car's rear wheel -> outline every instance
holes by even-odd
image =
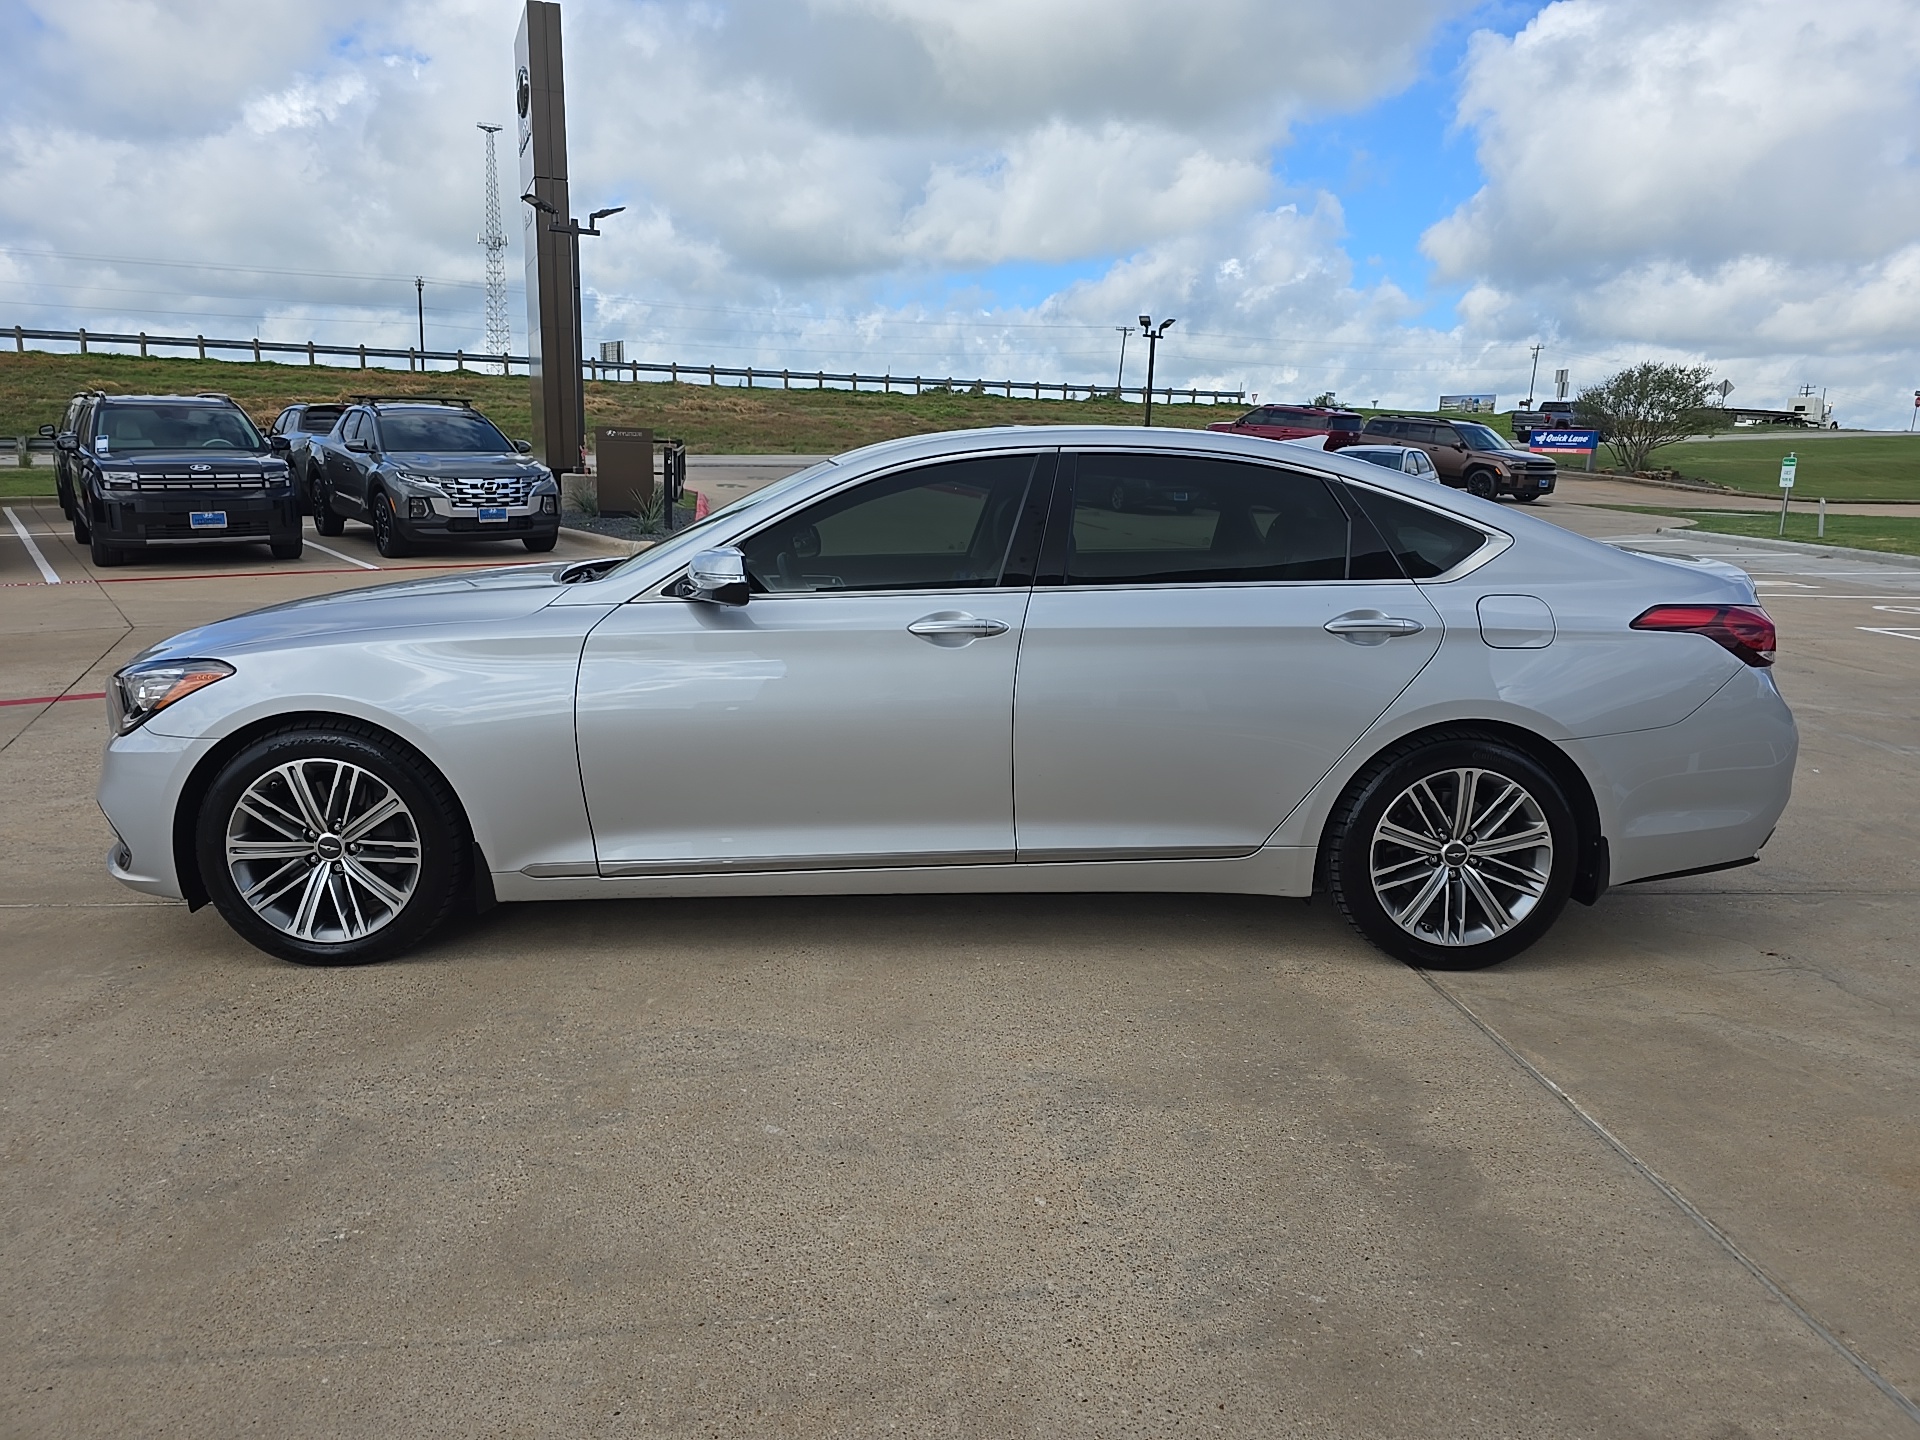
[[[415,945],[446,919],[466,878],[465,825],[449,787],[419,756],[361,727],[344,724],[340,729],[300,726],[263,737],[229,760],[209,788],[197,820],[196,845],[201,874],[213,903],[239,935],[264,951],[299,964],[361,964],[386,958]]]
[[[390,497],[383,491],[375,491],[369,508],[377,552],[383,557],[400,558],[412,554],[412,547],[400,533]]]
[[[1329,888],[1349,922],[1376,946],[1409,964],[1434,969],[1474,969],[1500,962],[1528,948],[1553,924],[1569,896],[1579,846],[1576,820],[1560,786],[1548,771],[1524,751],[1503,741],[1462,733],[1429,737],[1388,752],[1358,776],[1334,812],[1325,851]]]
[[[316,532],[324,537],[338,537],[344,533],[345,521],[333,508],[330,488],[323,479],[316,477],[313,481],[313,515]]]

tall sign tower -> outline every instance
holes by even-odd
[[[547,465],[557,473],[578,471],[582,466],[581,401],[582,339],[576,327],[573,237],[552,229],[549,217],[570,217],[561,35],[560,5],[552,0],[527,0],[516,43],[516,98],[520,193],[543,202],[547,209],[521,205],[529,319],[528,330],[533,443]]]
[[[503,127],[479,121],[477,128],[486,133],[486,172],[485,227],[479,241],[485,251],[485,333],[483,347],[489,354],[505,356],[510,350],[511,342],[508,316],[505,254],[507,243],[503,227],[499,196],[497,152],[495,137]]]

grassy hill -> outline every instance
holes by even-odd
[[[1678,471],[1683,477],[1708,481],[1778,501],[1780,462],[1790,451],[1798,457],[1795,498],[1842,500],[1920,500],[1920,435],[1897,434],[1811,438],[1788,431],[1752,438],[1686,442],[1656,451],[1653,463]]]
[[[841,390],[773,389],[695,384],[589,382],[587,390],[588,425],[651,426],[658,434],[682,438],[697,453],[832,453],[904,435],[1002,424],[1140,423],[1141,406],[1112,400],[1060,401],[965,393],[890,394]],[[73,393],[86,387],[125,393],[191,393],[208,389],[230,394],[263,424],[295,400],[342,400],[357,393],[454,395],[470,398],[514,438],[531,433],[528,379],[441,371],[431,373],[131,356],[0,352],[0,436],[31,434],[43,423],[57,423]],[[1196,428],[1243,414],[1246,408],[1156,404],[1155,425]]]

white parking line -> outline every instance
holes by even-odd
[[[35,564],[47,585],[57,585],[63,582],[50,565],[34,540],[11,507],[5,507],[4,512],[8,521]]]
[[[371,571],[377,571],[383,568],[378,565],[369,563],[320,544],[308,538],[304,543],[308,547],[315,549],[363,569]]]

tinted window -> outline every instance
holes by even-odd
[[[110,454],[164,450],[258,450],[264,442],[252,423],[238,408],[222,405],[113,405],[100,406],[96,415],[96,448]]]
[[[349,443],[362,436],[365,426],[365,412],[357,411],[350,414],[342,431],[341,439],[343,444]]]
[[[975,458],[922,467],[865,483],[777,522],[741,545],[755,587],[772,592],[925,589],[998,585],[1030,480],[1041,456],[1024,454]]]
[[[341,413],[340,409],[333,407],[308,407],[298,419],[297,426],[299,430],[307,433],[324,435],[331,431]]]
[[[1340,580],[1348,577],[1349,522],[1335,495],[1318,478],[1276,468],[1200,457],[1086,454],[1077,457],[1069,541],[1063,567],[1067,584],[1121,585],[1217,581]]]
[[[379,433],[384,450],[400,452],[457,453],[499,453],[511,451],[513,447],[490,421],[472,411],[449,410],[383,411],[378,418]]]
[[[1488,538],[1473,527],[1408,502],[1357,486],[1349,486],[1348,491],[1384,538],[1407,576],[1416,579],[1430,578],[1447,572],[1480,549]]]
[[[1418,452],[1405,452],[1395,449],[1368,447],[1351,447],[1341,452],[1343,456],[1356,459],[1389,469],[1403,469],[1402,459],[1403,454],[1412,454]]]
[[[1409,427],[1412,433],[1412,438],[1422,442],[1439,446],[1450,446],[1457,443],[1458,438],[1451,426],[1444,424],[1427,423]]]
[[[1363,424],[1358,416],[1349,415],[1331,416],[1327,422],[1328,426],[1332,431],[1347,433],[1358,432]]]
[[[1514,448],[1500,435],[1489,427],[1476,423],[1457,423],[1454,428],[1470,449],[1477,451],[1508,451]]]

